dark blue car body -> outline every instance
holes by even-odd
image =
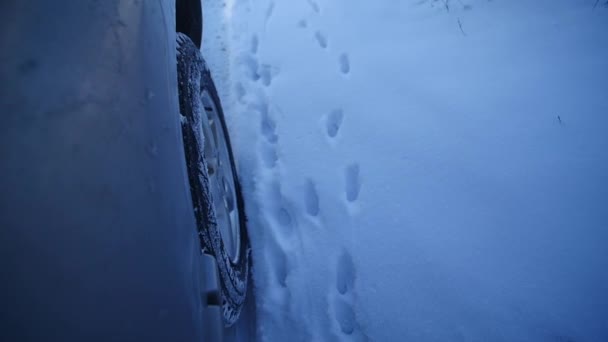
[[[206,317],[204,259],[201,255],[187,179],[179,118],[175,49],[175,1],[143,0],[136,1],[100,0],[58,1],[9,0],[0,2],[0,257],[2,274],[0,281],[0,341],[199,341],[215,329]]]

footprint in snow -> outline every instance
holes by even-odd
[[[271,169],[275,167],[278,160],[278,157],[275,145],[268,142],[261,142],[260,149],[260,157],[266,168]]]
[[[343,120],[344,114],[342,109],[338,108],[331,111],[326,120],[326,130],[328,137],[332,138],[336,137],[340,129]]]
[[[271,1],[268,6],[265,13],[264,18],[264,24],[266,25],[272,16],[274,11],[275,5],[274,1]]]
[[[354,341],[364,341],[368,340],[367,336],[362,330],[357,320],[355,312],[353,308],[354,294],[354,285],[356,274],[356,269],[351,255],[347,250],[343,250],[338,258],[336,268],[336,289],[339,295],[333,297],[333,308],[336,321],[342,333],[348,336],[348,339]]]
[[[307,0],[308,3],[312,10],[317,14],[321,13],[320,12],[320,8],[317,2],[313,0]]]
[[[327,36],[323,33],[320,31],[316,31],[315,34],[315,38],[319,46],[324,49],[327,48],[328,44]]]
[[[351,254],[344,249],[337,260],[336,288],[336,290],[342,295],[352,292],[356,275],[356,271],[354,263]]]
[[[278,241],[270,241],[267,250],[270,254],[272,262],[274,273],[275,280],[281,287],[286,288],[287,286],[287,281],[288,273],[290,268],[290,264],[286,253],[284,249],[279,245]]]
[[[286,284],[289,271],[291,268],[291,262],[290,257],[286,252],[289,242],[290,232],[285,232],[282,226],[278,226],[269,220],[268,226],[271,231],[270,238],[266,240],[264,251],[266,259],[270,261],[268,266],[271,270],[272,279],[285,290],[288,291],[287,284]],[[268,186],[268,202],[274,202],[273,204],[282,205],[281,185],[276,181],[272,181]],[[280,222],[281,220],[275,210],[275,219]],[[274,214],[271,206],[269,214]]]
[[[254,55],[257,54],[259,46],[259,40],[257,35],[255,33],[252,37],[251,42],[250,52]]]
[[[305,206],[307,214],[314,217],[318,216],[320,211],[319,204],[319,197],[314,183],[311,179],[307,179],[305,186]]]
[[[278,68],[276,68],[268,64],[263,64],[259,66],[258,74],[263,85],[267,87],[271,85],[272,81],[276,75],[278,75],[279,72]]]
[[[262,117],[260,125],[261,134],[264,136],[269,143],[276,143],[278,140],[278,136],[276,133],[276,122],[269,116],[268,112],[267,105],[263,105],[261,112]]]
[[[291,227],[293,223],[293,218],[292,216],[286,207],[283,206],[278,209],[278,211],[277,215],[278,221],[281,225]]]
[[[294,237],[294,233],[298,233],[296,232],[297,224],[296,217],[294,214],[293,206],[283,197],[281,197],[279,202],[273,213],[276,224],[272,228],[274,231],[274,235],[277,240],[280,240],[282,245],[290,244]]]
[[[267,201],[269,205],[268,212],[273,219],[275,224],[269,225],[274,234],[275,238],[279,241],[281,246],[288,242],[293,238],[292,234],[294,229],[297,225],[295,216],[294,215],[293,205],[283,196],[280,183],[274,181],[270,186],[269,190],[270,192]]]
[[[240,103],[244,104],[245,102],[245,97],[247,93],[245,88],[241,82],[237,82],[234,88],[237,99],[239,102]]]
[[[345,172],[345,190],[346,198],[348,202],[353,202],[357,200],[359,196],[361,184],[360,177],[360,168],[358,163],[353,163],[346,167]]]
[[[345,74],[349,74],[351,69],[350,64],[350,59],[348,54],[344,53],[342,53],[339,57],[339,68],[341,73],[347,75]]]
[[[356,320],[354,311],[351,304],[346,300],[342,298],[336,298],[334,305],[335,314],[335,318],[339,325],[342,332],[347,335],[352,335],[358,327],[358,324]]]
[[[260,77],[258,73],[259,64],[256,58],[255,59],[253,55],[246,54],[239,59],[238,64],[242,65],[245,69],[246,75],[250,80],[255,81],[259,81]]]

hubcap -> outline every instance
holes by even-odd
[[[205,88],[201,94],[201,98],[205,113],[202,117],[201,124],[204,137],[204,150],[203,154],[207,164],[207,169],[209,177],[209,186],[216,215],[217,223],[226,251],[233,261],[237,260],[239,256],[240,244],[240,238],[239,215],[236,200],[235,182],[226,139],[218,114],[216,107],[211,97]]]

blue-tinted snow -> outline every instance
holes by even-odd
[[[463,0],[459,1],[237,0],[228,2],[212,25],[219,37],[204,48],[229,112],[229,124],[245,190],[253,248],[258,339],[267,341],[298,340],[456,341],[608,341],[608,94],[608,6],[592,1]]]

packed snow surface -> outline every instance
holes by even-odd
[[[252,247],[257,340],[266,341],[608,341],[608,5],[605,0],[392,0],[370,1],[333,0],[205,0],[205,55],[221,94],[244,189]]]

